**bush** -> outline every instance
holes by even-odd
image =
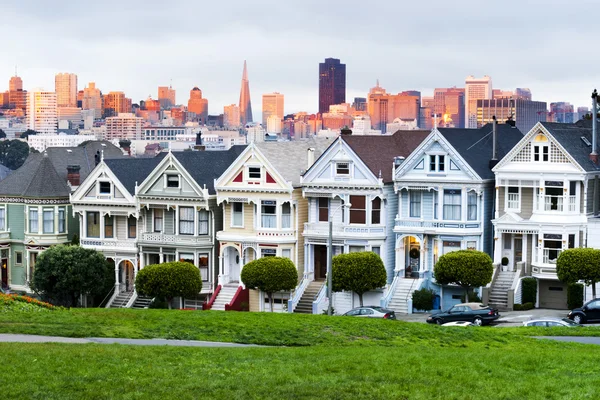
[[[135,284],[137,292],[141,295],[155,298],[164,299],[171,308],[171,300],[175,297],[180,297],[187,298],[197,296],[202,287],[202,283],[199,270],[192,264],[185,262],[168,262],[168,263],[149,265],[140,270],[136,277]]]
[[[508,265],[509,261],[510,260],[506,257],[503,257],[501,260],[501,265],[506,266]]]
[[[281,291],[291,291],[298,285],[298,273],[294,264],[290,259],[282,257],[264,257],[250,262],[243,267],[241,274],[241,279],[245,286],[250,289],[257,289],[266,293],[269,298],[271,311],[273,311],[273,293]]]
[[[468,295],[468,302],[471,302],[478,303],[482,302],[481,298],[478,295],[478,293],[472,290],[469,290]],[[461,302],[465,303],[466,302],[467,302],[465,293],[461,297]]]
[[[575,283],[580,280],[584,281],[586,285],[592,285],[593,297],[596,298],[595,282],[600,281],[600,250],[591,248],[574,248],[563,251],[559,256],[557,260],[556,270],[559,280],[566,283]]]
[[[513,308],[515,312],[516,311],[524,311],[529,310],[534,308],[534,303],[528,302],[527,303],[521,304],[514,304]]]
[[[379,256],[373,252],[369,251],[336,255],[333,259],[332,266],[332,289],[334,292],[347,291],[351,291],[355,293],[359,296],[360,306],[363,306],[363,294],[369,291],[385,286],[387,278],[387,274],[383,262]]]
[[[523,304],[527,303],[531,303],[535,304],[537,299],[537,279],[533,278],[525,278],[521,280],[522,290],[522,302]]]
[[[579,308],[583,306],[584,285],[580,283],[569,283],[567,289],[567,304],[569,309]]]
[[[435,297],[436,293],[432,290],[427,288],[423,288],[413,292],[412,296],[413,308],[419,310],[432,310]]]
[[[452,284],[456,284],[463,287],[468,298],[468,289],[472,287],[478,287],[487,285],[492,280],[493,270],[493,262],[489,255],[483,252],[474,250],[459,250],[442,255],[434,267],[434,272],[435,278],[438,283],[443,285]]]

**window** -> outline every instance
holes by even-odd
[[[371,249],[371,251],[378,255],[380,255],[380,247],[378,246],[373,246]]]
[[[100,236],[99,212],[86,212],[87,233],[87,237],[95,238],[99,238]]]
[[[542,145],[535,145],[534,147],[533,145],[534,153],[534,161],[543,161],[547,162],[549,158],[549,150],[548,146]]]
[[[179,186],[179,176],[177,175],[167,175],[167,187],[170,188],[178,188]]]
[[[349,175],[350,173],[349,163],[345,162],[346,163],[336,163],[336,174],[339,175]]]
[[[429,155],[429,171],[432,172],[445,172],[445,155]]]
[[[209,232],[209,212],[206,210],[200,210],[202,211],[198,211],[198,234],[201,235],[207,235]]]
[[[99,182],[99,193],[102,194],[110,194],[111,192],[111,183],[109,182],[108,182],[103,181]]]
[[[437,220],[438,218],[439,199],[439,194],[436,190],[434,193],[433,191],[433,200],[434,198],[433,211],[434,219]]]
[[[365,246],[349,246],[349,253],[360,252],[364,252],[365,250]]]
[[[475,241],[467,241],[467,250],[477,250],[477,242]]]
[[[114,236],[114,218],[115,217],[106,215],[104,218],[104,234],[105,238],[113,238]]]
[[[510,210],[519,210],[520,208],[520,192],[519,187],[508,187],[507,194],[507,209]]]
[[[161,209],[153,209],[154,231],[155,232],[162,232],[163,228],[163,210]]]
[[[186,253],[180,253],[179,256],[180,259],[178,260],[181,262],[186,262],[191,264],[194,265],[194,254]]]
[[[381,200],[378,196],[372,200],[371,207],[371,224],[380,224],[381,222]]]
[[[444,220],[461,220],[461,190],[449,189],[444,190],[444,195],[443,216]]]
[[[23,253],[21,252],[15,252],[15,264],[18,265],[22,265],[23,261]]]
[[[461,250],[461,242],[459,241],[443,241],[443,244],[442,255],[446,254],[450,252]]]
[[[276,255],[276,249],[263,249],[265,248],[261,249],[261,256],[264,257],[275,257]]]
[[[327,222],[329,217],[329,199],[327,198],[318,198],[318,210],[319,222]]]
[[[199,268],[202,281],[207,282],[209,279],[209,257],[208,253],[200,253],[198,256],[198,266]]]
[[[467,219],[471,221],[477,220],[477,194],[474,192],[469,192],[467,198]]]
[[[137,225],[135,217],[131,216],[129,216],[127,221],[128,225],[128,238],[136,238],[137,234]]]
[[[6,230],[6,209],[4,208],[0,208],[0,230]]]
[[[417,191],[410,191],[409,193],[410,207],[410,217],[415,218],[420,218],[421,214],[421,199],[422,195],[421,192]]]
[[[259,167],[249,167],[248,170],[248,175],[249,179],[260,179],[261,177],[261,168]]]
[[[430,171],[436,171],[436,156],[434,155],[430,155],[429,157]]]
[[[283,203],[282,206],[282,228],[287,229],[291,228],[291,208],[290,203]]]
[[[30,208],[29,213],[29,232],[32,233],[38,233],[39,231],[38,218],[38,209],[36,208]]]
[[[261,228],[277,228],[276,213],[276,201],[261,201]]]
[[[291,249],[282,249],[282,257],[285,258],[291,259]]]
[[[350,224],[366,224],[366,196],[350,196],[350,201],[351,205],[350,212]]]
[[[235,202],[233,203],[232,204],[232,226],[237,227],[243,227],[243,203],[239,202]]]
[[[573,234],[569,234],[568,239],[568,248],[575,248],[575,235]]]
[[[179,207],[179,234],[184,235],[194,235],[194,207]]]
[[[58,210],[58,233],[65,233],[66,231],[66,211],[64,207],[60,207]]]
[[[438,171],[440,172],[444,172],[445,170],[445,156],[443,155],[439,155],[438,158]]]

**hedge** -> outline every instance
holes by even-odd
[[[537,300],[537,279],[533,278],[525,278],[521,280],[522,290],[522,304],[531,303],[535,304]]]
[[[567,287],[567,304],[569,309],[579,308],[583,306],[583,298],[584,288],[583,284],[579,283],[570,283]]]
[[[432,310],[435,297],[435,292],[432,290],[427,288],[423,288],[413,292],[412,297],[412,304],[414,309],[419,310]]]
[[[534,303],[528,302],[527,303],[521,304],[514,304],[513,308],[515,312],[516,311],[524,311],[529,310],[534,308]]]

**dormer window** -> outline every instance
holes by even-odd
[[[111,194],[111,183],[109,182],[102,181],[100,182],[99,183],[99,193],[102,194]]]
[[[249,167],[248,170],[248,178],[251,179],[261,179],[261,168],[259,167]]]
[[[445,172],[445,163],[446,165],[445,155],[435,155],[431,154],[433,155],[429,155],[429,171],[432,172],[438,172],[442,173]]]
[[[533,161],[538,162],[549,162],[549,142],[547,137],[543,134],[539,134],[534,138],[533,149]]]
[[[349,163],[347,162],[339,162],[337,163],[336,164],[336,174],[339,175],[348,175],[350,174],[350,170]]]
[[[167,175],[167,188],[178,188],[179,186],[179,176],[177,175]]]

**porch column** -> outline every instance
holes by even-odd
[[[105,217],[106,213],[102,212],[99,212],[99,216],[100,222],[99,220],[100,226],[100,234],[99,236],[101,240],[105,239]]]
[[[140,249],[139,256],[139,268],[141,269],[145,266],[145,262],[142,251]],[[134,270],[135,268],[137,266],[134,266]]]
[[[121,263],[116,261],[118,260],[115,260],[115,291],[116,293],[120,293],[120,288],[119,269],[119,263]]]
[[[502,242],[503,234],[496,229],[495,228],[494,245],[494,263],[499,263],[501,262],[502,254],[501,255],[503,246]]]
[[[419,275],[420,279],[424,275],[425,271],[424,260],[427,255],[427,251],[426,244],[425,236],[424,234],[421,238],[420,242],[420,246],[419,267]]]
[[[219,260],[219,265],[218,284],[220,285],[224,285],[223,278],[224,272],[223,257],[221,253],[218,258]]]
[[[499,217],[499,188],[496,184],[495,189],[495,217],[493,218],[498,219]],[[506,188],[505,190],[507,190]]]
[[[524,269],[526,269],[527,260],[528,254],[528,237],[531,235],[529,234],[523,234],[522,237],[522,242],[523,240],[522,247],[522,262],[524,263],[525,267]]]

